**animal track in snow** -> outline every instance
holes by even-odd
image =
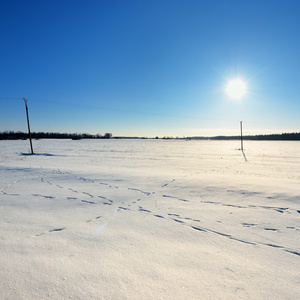
[[[201,227],[193,225],[194,224],[186,223],[178,218],[182,218],[179,214],[168,213],[168,217],[164,217],[166,216],[156,214],[152,214],[152,212],[141,207],[140,206],[139,211],[144,212],[146,212],[152,215],[157,218],[164,219],[171,221],[174,221],[183,226],[185,226],[190,227],[190,228],[200,232],[206,232],[218,235],[222,237],[227,238],[234,241],[249,245],[259,245],[266,246],[278,249],[294,255],[300,256],[299,252],[279,245],[268,243],[264,243],[255,241],[251,241],[241,238],[236,237],[230,234],[225,233],[207,228],[202,226]],[[241,224],[245,227],[250,227],[255,226],[258,224],[250,223],[243,223]],[[183,219],[194,222],[200,222],[200,220],[194,219],[188,217]],[[264,230],[277,231],[278,231],[278,229],[270,228],[264,228]],[[290,229],[295,229],[294,227],[290,227]],[[177,218],[171,218],[175,216]]]
[[[81,201],[81,202],[89,204],[96,204],[96,203],[92,201],[82,200]]]
[[[175,216],[179,217],[181,215],[176,214],[168,213],[169,216]]]
[[[45,232],[38,234],[35,235],[36,237],[44,235],[48,233],[56,232],[60,232],[66,229],[66,227],[61,227],[63,228],[56,228],[52,229],[47,232]]]
[[[190,226],[191,228],[196,230],[198,231],[207,232],[203,229],[198,227],[192,226]]]
[[[300,253],[299,252],[286,249],[285,251],[284,249],[284,251],[295,255],[300,256]]]
[[[108,186],[109,188],[113,188],[117,189],[120,187],[116,186],[113,186],[109,184],[100,182],[99,184],[102,185]]]
[[[40,197],[48,199],[53,199],[56,197],[52,196],[37,194],[31,194],[35,197]]]
[[[104,200],[109,201],[111,203],[115,202],[114,201],[110,199],[106,198],[108,197],[100,196],[98,195],[97,197]]]
[[[139,207],[139,211],[150,213],[151,213],[151,211],[143,208],[141,207]]]
[[[149,192],[146,192],[139,189],[133,188],[128,188],[128,190],[138,191],[139,192],[146,195],[147,196],[149,196],[154,193]]]
[[[48,231],[51,232],[57,232],[62,231],[67,228],[64,227],[62,228],[58,228],[50,230]]]
[[[89,197],[93,198],[93,195],[87,192],[83,192],[81,193],[89,196]]]
[[[122,210],[129,210],[131,209],[119,206],[118,208]]]
[[[180,198],[173,196],[163,194],[162,197],[166,198],[170,198],[185,202],[189,202],[189,200]]]
[[[102,216],[98,216],[94,218],[86,221],[86,223],[89,223],[96,220],[100,219]]]
[[[180,223],[186,223],[184,221],[177,219],[174,218],[173,221]]]
[[[243,227],[250,227],[255,226],[258,224],[250,223],[242,223]]]
[[[164,216],[158,215],[154,215],[155,217],[160,218],[166,218]]]

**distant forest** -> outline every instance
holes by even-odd
[[[85,133],[69,133],[41,132],[32,132],[30,136],[34,139],[71,139],[75,140],[86,139],[107,139],[112,138],[112,134],[110,133],[106,133],[103,135],[99,134],[93,135]],[[29,134],[27,133],[22,132],[18,131],[19,132],[10,131],[6,131],[4,132],[0,132],[0,139],[11,140],[21,139],[25,139],[29,138]]]
[[[70,133],[38,132],[32,132],[31,135],[33,139],[71,139],[75,140],[86,139],[108,139],[112,138],[112,133],[105,133],[104,135],[98,134],[94,135],[85,133]],[[300,140],[300,132],[298,133],[284,133],[280,134],[258,135],[249,135],[243,136],[243,140],[277,140],[296,141]],[[164,137],[161,139],[172,139],[205,140],[238,140],[242,137],[238,136],[223,136],[207,137],[195,136],[193,137],[186,137],[182,138],[178,137],[175,138],[171,137]],[[25,139],[29,138],[28,133],[20,132],[8,131],[0,132],[0,140],[6,140]],[[139,137],[115,137],[113,138],[124,139],[128,138],[135,139],[139,139]],[[142,137],[143,139],[147,139],[146,137]],[[158,139],[158,137],[155,138]]]
[[[249,135],[243,136],[243,139],[246,140],[275,140],[273,141],[280,140],[287,140],[291,141],[296,140],[300,140],[300,133],[281,133],[283,134],[279,134],[259,135]],[[190,139],[201,139],[220,140],[238,140],[242,138],[239,136],[216,136],[214,137],[205,138],[201,137],[193,137]]]

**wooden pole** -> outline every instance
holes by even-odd
[[[241,135],[241,151],[243,151],[243,139],[242,126],[242,121],[240,121],[240,125]]]
[[[24,98],[23,99],[25,103],[26,110],[27,122],[29,135],[31,150],[31,154],[35,153],[33,151],[32,141],[30,127],[29,120],[28,109],[27,102],[28,100]]]

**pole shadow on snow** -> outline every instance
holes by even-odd
[[[246,163],[247,161],[247,159],[243,149],[241,150],[243,155],[243,156],[245,160]]]
[[[24,156],[59,156],[57,155],[47,153],[22,153],[19,155]]]

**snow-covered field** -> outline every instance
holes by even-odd
[[[29,141],[0,141],[0,165],[1,269],[0,273],[1,299],[211,299],[300,299],[300,142],[279,142],[245,141],[243,154],[239,149],[239,141],[128,140],[36,140],[33,144],[36,155],[29,155]]]

